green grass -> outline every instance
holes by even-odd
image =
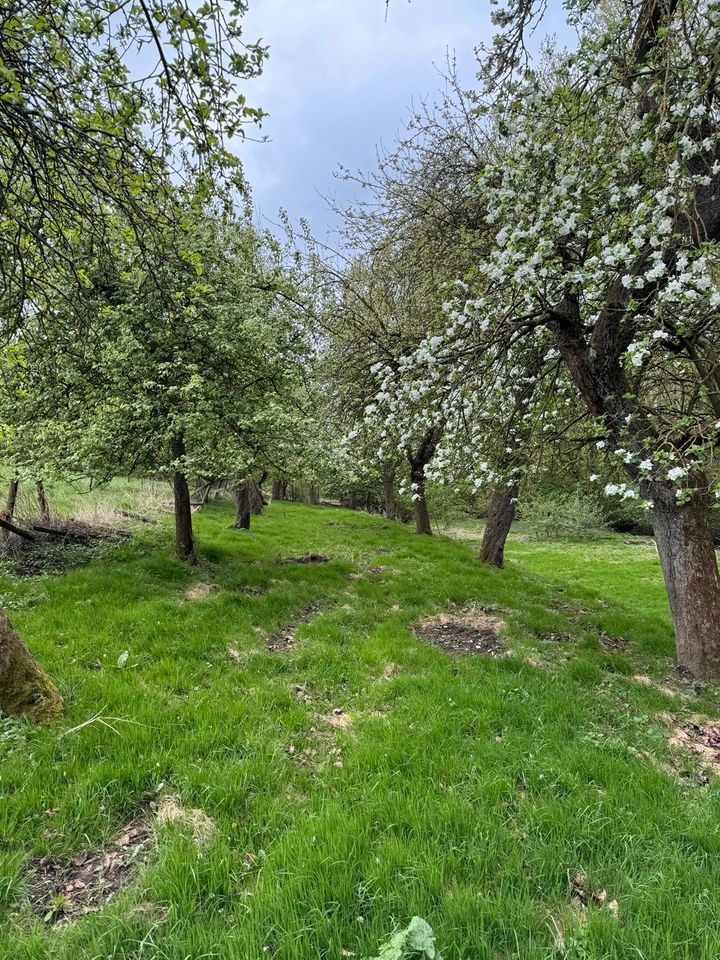
[[[370,957],[392,928],[418,913],[432,923],[442,955],[451,960],[550,960],[716,960],[720,951],[720,786],[674,776],[661,712],[718,714],[717,690],[685,688],[677,699],[631,679],[636,672],[663,679],[671,670],[672,634],[656,556],[651,546],[628,546],[619,537],[586,544],[510,543],[505,571],[481,568],[474,559],[472,542],[414,536],[407,528],[358,513],[275,503],[247,534],[234,531],[227,506],[212,506],[196,517],[203,562],[195,571],[174,562],[167,524],[62,577],[20,582],[0,577],[0,590],[13,607],[16,626],[66,696],[67,714],[59,728],[37,729],[6,721],[0,732],[2,802],[0,806],[0,958],[179,960],[215,957],[232,960],[340,958],[342,949]],[[48,926],[23,907],[23,863],[41,854],[62,858],[109,841],[160,783],[187,807],[200,808],[218,824],[210,846],[198,848],[179,824],[162,829],[151,864],[104,909],[65,926]],[[501,607],[512,656],[452,658],[419,640],[410,629],[419,616],[469,602]],[[578,870],[619,904],[619,919],[597,906],[580,915],[570,904],[571,878]],[[296,644],[286,654],[268,653],[265,638],[296,620],[310,602],[322,609],[297,629]],[[280,556],[325,552],[333,561],[319,566],[277,565]],[[183,592],[194,582],[217,582],[222,590],[189,602]],[[351,729],[333,731],[325,719],[336,707],[353,717]],[[607,653],[599,641],[604,634],[628,640],[627,650]],[[316,748],[321,770],[297,761],[306,747]],[[117,733],[97,722],[67,733],[96,714],[112,719]],[[564,947],[558,946],[553,919],[564,929]],[[164,913],[132,908],[157,903]],[[302,683],[311,701],[295,694]]]

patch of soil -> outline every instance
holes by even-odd
[[[621,652],[627,650],[630,641],[622,637],[616,637],[605,634],[600,635],[600,643],[603,649],[609,652]]]
[[[17,520],[13,521],[35,539],[31,542],[11,533],[3,540],[1,555],[12,575],[21,578],[60,574],[70,569],[86,565],[105,547],[118,544],[130,538],[132,532],[107,526],[93,525],[72,519],[65,521],[50,521],[46,524],[40,525],[43,529],[34,529],[31,522]]]
[[[49,923],[72,920],[83,914],[101,909],[120,890],[133,882],[141,866],[147,862],[152,844],[153,832],[151,821],[144,815],[127,823],[116,841],[109,848],[84,851],[67,861],[60,861],[46,855],[30,863],[27,869],[27,894],[32,911]]]
[[[283,557],[276,562],[280,565],[301,564],[324,564],[330,562],[330,558],[321,554],[309,553],[305,555],[293,557]]]
[[[678,718],[667,714],[663,719],[666,724],[671,727],[672,735],[669,742],[672,747],[680,747],[696,757],[716,775],[720,774],[720,722],[707,721],[699,717],[692,717],[682,722],[678,722]]]
[[[243,593],[249,596],[258,596],[262,595],[265,591],[262,587],[250,585],[247,585],[242,588],[242,593]]]
[[[184,594],[184,598],[187,600],[192,600],[201,599],[208,596],[213,593],[217,592],[221,589],[219,585],[215,584],[201,583],[196,583],[187,588]]]
[[[570,613],[576,615],[586,615],[591,613],[591,611],[575,604],[568,602],[559,601],[551,604],[550,609],[560,612]]]
[[[352,719],[341,711],[325,715],[316,715],[315,720],[324,725],[311,727],[309,733],[313,743],[299,751],[292,742],[286,748],[286,753],[298,764],[309,769],[314,773],[321,773],[328,764],[341,769],[344,765],[342,758],[342,748],[335,743],[334,732],[339,729],[348,730],[352,723]]]
[[[574,636],[568,633],[554,633],[539,633],[538,635],[541,640],[554,643],[575,643],[576,639]]]
[[[499,637],[499,630],[504,626],[503,622],[494,618],[472,614],[460,615],[444,613],[421,621],[416,627],[414,631],[418,637],[440,648],[445,652],[456,655],[480,654],[494,657],[506,654],[506,649]]]
[[[201,810],[182,808],[174,796],[166,795],[157,805],[154,793],[142,797],[146,810],[125,824],[115,842],[108,847],[83,851],[63,862],[47,855],[30,862],[26,869],[26,893],[31,910],[50,924],[72,921],[87,913],[102,909],[118,891],[130,885],[135,881],[140,870],[149,860],[156,842],[156,826],[171,822],[179,822],[187,827],[198,847],[206,847],[216,832],[216,823]],[[134,910],[155,909],[155,905],[144,904]],[[48,817],[54,816],[58,811],[53,807],[45,812]]]
[[[283,629],[269,638],[267,642],[267,647],[269,651],[279,653],[287,652],[294,645],[295,639],[295,633],[297,629],[302,623],[306,622],[321,610],[321,605],[316,603],[310,603],[303,608],[299,617],[294,620]]]

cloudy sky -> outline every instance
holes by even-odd
[[[396,131],[401,129],[413,99],[434,94],[442,84],[441,74],[449,51],[457,56],[461,78],[470,83],[474,76],[474,45],[490,38],[489,0],[391,0],[386,20],[384,0],[250,0],[250,11],[245,20],[248,39],[261,38],[271,49],[264,76],[247,87],[248,100],[270,113],[262,128],[270,143],[245,142],[240,149],[259,215],[273,222],[279,207],[287,209],[293,219],[308,217],[316,235],[323,235],[333,222],[321,195],[349,196],[347,185],[339,184],[333,175],[340,163],[352,169],[374,167],[377,144],[392,145]]]

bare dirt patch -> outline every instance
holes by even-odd
[[[279,565],[304,564],[324,564],[330,562],[330,558],[321,554],[310,553],[300,556],[280,558],[277,562]]]
[[[415,626],[414,631],[418,637],[453,655],[473,655],[500,656],[506,653],[506,648],[500,639],[499,632],[505,625],[502,620],[472,612],[455,614],[444,613],[423,620]]]
[[[51,924],[74,921],[84,914],[102,909],[117,892],[131,885],[136,880],[141,868],[148,862],[156,845],[156,827],[172,822],[179,823],[187,828],[198,847],[206,847],[216,832],[215,822],[201,810],[183,808],[175,797],[167,795],[156,805],[155,795],[147,795],[143,800],[146,810],[125,824],[114,842],[109,846],[82,851],[65,861],[46,856],[31,861],[26,868],[26,895],[32,912]],[[161,910],[154,905],[144,904],[134,910]],[[54,816],[57,810],[49,809],[45,816]]]
[[[196,583],[187,588],[184,594],[184,598],[187,600],[193,600],[205,598],[213,593],[217,592],[221,589],[219,585],[215,584],[201,583]]]
[[[286,748],[286,753],[297,763],[317,773],[331,765],[337,768],[343,768],[342,747],[335,742],[335,734],[339,731],[349,733],[353,727],[353,717],[337,706],[327,713],[313,715],[314,725],[307,731],[312,743],[300,750],[291,742]]]
[[[569,613],[575,615],[586,615],[592,612],[588,609],[570,602],[558,601],[550,605],[550,608],[555,611]]]
[[[576,639],[572,634],[566,633],[558,633],[550,632],[548,633],[539,633],[537,634],[540,639],[547,642],[556,643],[575,643]]]
[[[720,775],[720,722],[714,721],[708,721],[700,717],[692,717],[681,721],[675,716],[668,714],[661,718],[670,729],[672,734],[669,741],[670,746],[683,749],[699,760],[716,775]]]
[[[291,649],[295,642],[295,634],[298,627],[303,623],[308,621],[321,610],[321,605],[316,603],[312,603],[305,606],[301,612],[300,616],[294,620],[284,628],[269,638],[267,642],[267,647],[270,652],[283,653]]]
[[[627,650],[629,642],[626,638],[602,634],[599,639],[603,649],[609,652],[621,652]]]
[[[80,852],[67,861],[60,861],[46,855],[30,863],[27,872],[27,895],[32,911],[49,923],[72,920],[83,914],[101,909],[117,892],[134,881],[142,865],[147,862],[153,841],[152,823],[145,815],[126,823],[116,841],[110,847]]]

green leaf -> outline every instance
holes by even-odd
[[[435,947],[433,931],[429,924],[422,918],[415,916],[411,920],[407,928],[396,933],[386,943],[381,946],[379,955],[371,960],[442,960],[441,956]]]

